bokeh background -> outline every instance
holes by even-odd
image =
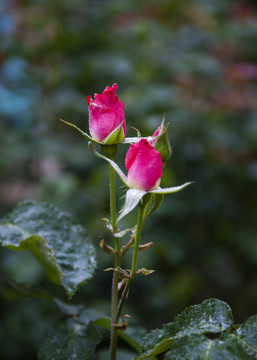
[[[98,268],[95,278],[75,296],[73,303],[82,302],[108,312],[111,274],[102,271],[111,264],[111,258],[101,252],[98,245],[100,236],[111,239],[101,219],[108,216],[108,173],[106,164],[93,156],[82,136],[56,119],[61,118],[74,123],[83,129],[88,130],[88,121],[86,95],[102,92],[106,86],[118,82],[118,96],[124,102],[129,136],[135,136],[135,131],[130,126],[138,128],[145,136],[152,134],[161,121],[164,113],[168,122],[173,154],[166,167],[162,186],[178,185],[188,181],[196,182],[179,194],[166,196],[161,208],[145,224],[142,242],[154,241],[154,247],[140,255],[140,264],[146,268],[155,269],[156,273],[148,277],[138,276],[133,285],[127,310],[139,324],[150,330],[170,320],[187,306],[214,297],[227,301],[232,308],[236,322],[241,322],[257,312],[257,143],[257,6],[255,1],[212,0],[108,0],[1,0],[0,8],[0,215],[4,216],[22,199],[33,199],[50,202],[71,213],[76,220],[84,225],[97,248]],[[64,291],[48,283],[43,269],[29,253],[16,253],[0,248],[0,351],[2,360],[25,359],[36,359],[36,349],[48,326],[61,316],[53,303],[40,299],[34,299],[16,294],[10,283],[26,283],[30,286],[46,289],[53,295],[65,300]],[[134,212],[122,222],[121,227],[132,226],[136,220]],[[122,146],[116,161],[123,162],[126,146]],[[119,208],[124,200],[124,188],[119,190]]]

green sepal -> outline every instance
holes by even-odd
[[[164,194],[155,193],[154,195],[153,193],[154,200],[154,204],[152,208],[147,212],[146,217],[148,217],[150,215],[159,208],[164,198]]]
[[[114,159],[117,152],[117,144],[107,145],[105,144],[104,146],[102,143],[101,148],[102,150],[104,155],[108,158],[112,160]]]
[[[119,222],[121,219],[132,211],[144,197],[145,195],[149,196],[150,194],[154,194],[155,203],[154,204],[153,209],[148,212],[148,213],[145,211],[144,217],[149,215],[154,211],[158,209],[162,202],[164,194],[173,193],[179,192],[192,183],[189,182],[179,186],[167,188],[160,188],[153,190],[151,190],[147,192],[143,190],[131,188],[127,190],[126,194],[125,203],[121,211],[117,220]],[[151,198],[150,199],[146,198],[146,203],[145,205],[147,209],[149,209]]]
[[[101,144],[106,145],[112,145],[122,143],[122,140],[123,142],[125,136],[124,135],[123,124],[125,120],[119,125],[120,126],[113,131],[105,138],[101,141]]]
[[[118,222],[125,216],[133,210],[138,204],[147,192],[143,190],[130,188],[132,189],[127,189],[125,203],[121,211],[119,217],[118,215],[117,222]]]
[[[143,219],[145,219],[146,215],[148,212],[151,206],[153,195],[154,194],[148,193],[143,197],[141,202],[144,208],[144,212]]]
[[[120,143],[124,140],[124,132],[122,127],[123,123],[111,133],[104,139],[100,142],[93,139],[92,137],[82,130],[77,126],[60,118],[57,120],[59,120],[69,126],[74,128],[85,138],[89,141],[95,143],[102,145],[112,145]]]
[[[60,118],[57,120],[59,120],[69,126],[74,128],[85,138],[89,141],[96,143],[99,143],[93,139],[93,138],[83,131],[78,127],[75,125]]]
[[[155,139],[154,137],[150,136],[148,137],[128,137],[124,138],[124,141],[123,139],[122,144],[133,144],[138,142],[142,140],[143,139],[148,140],[146,141],[151,141]]]
[[[182,190],[191,184],[193,184],[193,182],[188,182],[186,183],[182,184],[184,185],[177,186],[166,188],[160,188],[160,187],[156,189],[148,191],[151,193],[156,194],[167,194],[174,193],[178,192]]]
[[[154,146],[157,151],[161,154],[162,162],[165,164],[167,160],[171,157],[172,153],[172,150],[168,135],[167,130],[169,125],[165,126],[165,119],[162,120],[161,126],[160,135],[158,136]]]

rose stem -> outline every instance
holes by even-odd
[[[117,271],[113,271],[112,287],[111,310],[112,323],[111,326],[110,354],[110,360],[116,360],[117,340],[117,328],[113,325],[116,324],[116,316],[118,304],[118,290],[119,274]],[[113,168],[109,163],[109,170],[110,192],[110,209],[112,226],[113,234],[118,231],[117,225],[116,208],[116,204],[115,181],[115,174]],[[120,267],[121,261],[120,252],[120,248],[119,239],[114,236],[115,248],[115,263],[114,268]]]
[[[143,201],[139,203],[138,208],[138,219],[136,231],[136,235],[134,244],[134,248],[132,260],[131,270],[130,277],[127,282],[124,289],[119,303],[115,321],[117,323],[119,319],[123,305],[127,297],[130,288],[131,282],[137,271],[137,262],[139,245],[141,233],[144,221],[144,216],[143,218],[145,206],[146,205]]]

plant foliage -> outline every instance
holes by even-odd
[[[135,360],[140,360],[147,359],[169,350],[164,357],[165,360],[216,360],[214,359],[238,360],[257,359],[257,316],[253,316],[240,326],[233,325],[233,319],[231,309],[225,302],[215,299],[207,299],[199,305],[195,305],[188,308],[175,318],[174,321],[163,326],[162,329],[152,331],[144,339],[141,348],[140,354]]]
[[[79,225],[75,224],[72,219],[68,214],[61,211],[52,205],[45,203],[39,203],[31,201],[25,201],[18,204],[14,210],[0,221],[0,242],[3,246],[13,250],[28,250],[34,253],[39,260],[45,267],[48,275],[50,279],[58,283],[60,282],[66,291],[69,298],[71,298],[80,286],[86,283],[92,276],[96,267],[95,252],[94,248],[84,229]]]

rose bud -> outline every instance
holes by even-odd
[[[125,119],[124,106],[123,102],[121,102],[116,94],[118,86],[115,82],[112,87],[107,86],[102,94],[94,94],[94,100],[88,95],[87,100],[89,107],[89,130],[91,135],[94,140],[102,144],[108,145],[117,144],[123,141],[126,134],[126,124]]]
[[[125,162],[126,169],[128,170],[128,183],[130,187],[147,191],[158,188],[159,187],[162,175],[162,169],[163,165],[160,153],[151,145],[149,143],[146,139],[142,139],[137,143],[131,145],[126,155]]]
[[[167,132],[167,127],[165,127],[164,122],[163,120],[162,123],[155,131],[153,135],[154,139],[148,142],[153,146],[154,146],[157,151],[160,152],[163,163],[164,165],[166,162],[170,157],[172,153],[172,149],[170,143]]]

